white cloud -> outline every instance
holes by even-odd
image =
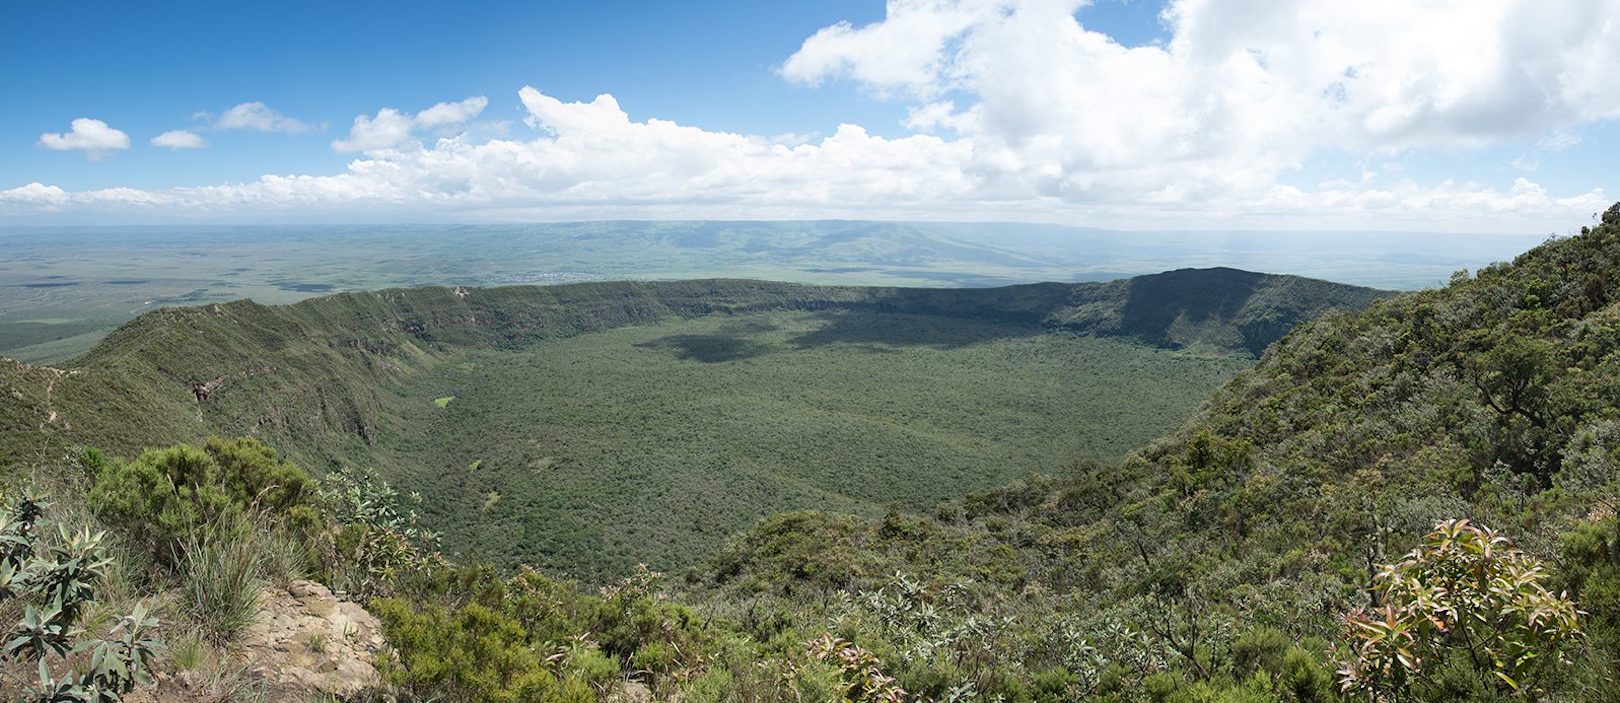
[[[315,126],[300,120],[279,113],[262,102],[255,101],[238,104],[228,109],[214,120],[212,126],[216,129],[233,129],[290,133],[305,133],[315,131]],[[198,113],[201,117],[208,118],[207,113]]]
[[[478,116],[489,105],[486,96],[475,96],[456,102],[441,102],[418,113],[415,117],[416,126],[425,129],[434,129],[462,124]]]
[[[47,185],[37,182],[33,182],[26,185],[6,190],[0,192],[0,202],[7,202],[36,205],[50,207],[59,206],[69,201],[70,197],[68,193],[60,187]]]
[[[155,146],[178,150],[183,149],[196,149],[205,147],[207,143],[197,134],[187,130],[170,130],[151,138],[150,143]]]
[[[83,151],[90,159],[98,159],[107,152],[128,149],[130,144],[129,136],[122,131],[111,127],[101,120],[89,118],[79,118],[72,121],[70,131],[63,133],[46,133],[39,136],[38,145],[51,150],[74,150]]]
[[[362,115],[356,117],[347,139],[333,141],[332,146],[337,151],[376,151],[393,147],[409,140],[415,123],[411,117],[391,108],[382,108],[374,118]]]
[[[1620,4],[1602,0],[1439,0],[1432,2],[1301,0],[1280,5],[1252,0],[1171,0],[1162,16],[1173,38],[1162,46],[1126,47],[1085,26],[1085,0],[890,0],[886,19],[866,26],[833,25],[808,38],[780,69],[786,79],[811,84],[844,77],[877,93],[916,100],[906,124],[913,129],[952,128],[976,144],[974,170],[1003,185],[1078,201],[1141,199],[1195,200],[1233,191],[1259,197],[1317,152],[1392,153],[1421,149],[1475,148],[1620,115]],[[936,97],[947,94],[970,100],[964,110]]]
[[[412,116],[400,112],[392,108],[382,108],[374,117],[359,115],[355,119],[347,139],[335,140],[332,144],[334,150],[348,152],[374,152],[397,147],[411,141],[416,129],[437,130],[460,126],[480,114],[489,103],[485,96],[475,96],[461,101],[438,103]]]
[[[1272,184],[1232,192],[1202,191],[1190,195],[1163,188],[1144,193],[1113,185],[1114,197],[1078,199],[1022,186],[983,166],[976,142],[929,135],[883,138],[854,125],[841,125],[831,135],[803,143],[784,143],[769,137],[709,131],[658,119],[632,121],[609,94],[588,102],[564,102],[527,86],[519,95],[539,136],[529,139],[495,139],[479,142],[460,134],[423,145],[380,151],[352,161],[344,173],[321,176],[268,176],[246,183],[152,191],[110,190],[67,193],[39,183],[0,193],[0,211],[154,211],[211,214],[276,213],[455,212],[482,219],[580,219],[626,217],[734,218],[865,217],[962,220],[995,219],[1124,224],[1136,227],[1198,227],[1235,222],[1256,226],[1357,227],[1362,225],[1448,227],[1464,221],[1492,230],[1544,229],[1578,221],[1606,204],[1601,190],[1560,197],[1522,178],[1505,191],[1470,182],[1423,185],[1391,172],[1362,183],[1329,183],[1310,190]]]

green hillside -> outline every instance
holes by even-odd
[[[244,302],[156,311],[121,327],[85,356],[58,370],[8,363],[0,373],[0,391],[14,395],[4,414],[4,462],[37,466],[87,444],[118,453],[216,434],[259,436],[314,469],[373,466],[405,488],[433,494],[428,514],[453,550],[513,564],[523,560],[599,580],[642,561],[668,568],[690,564],[733,532],[776,510],[818,507],[874,516],[891,503],[913,510],[1083,457],[1111,461],[1179,423],[1211,392],[1296,321],[1333,307],[1360,308],[1381,292],[1303,279],[1214,268],[1101,284],[1042,284],[992,289],[839,288],[738,281],[582,284],[484,289],[425,288],[336,295],[279,307]]]
[[[1102,653],[1096,666],[1116,666],[1118,697],[1103,695],[1108,684],[1087,682],[1096,700],[1138,700],[1122,692],[1143,685],[1188,696],[1152,700],[1323,700],[1293,689],[1309,671],[1273,669],[1245,682],[1263,639],[1300,643],[1323,663],[1344,661],[1345,614],[1383,605],[1369,589],[1384,582],[1381,565],[1398,562],[1439,522],[1461,518],[1492,527],[1546,566],[1520,581],[1486,581],[1504,595],[1535,579],[1579,601],[1586,638],[1575,653],[1531,650],[1513,666],[1537,673],[1533,683],[1493,677],[1491,659],[1427,659],[1393,701],[1611,700],[1620,666],[1620,289],[1620,209],[1617,205],[1602,226],[1548,242],[1509,262],[1455,277],[1449,287],[1382,300],[1363,312],[1330,314],[1301,326],[1223,388],[1192,421],[1116,466],[1081,464],[1056,478],[1039,478],[943,503],[926,519],[895,514],[875,521],[812,512],[775,516],[733,543],[693,577],[694,597],[728,613],[776,612],[799,628],[849,610],[822,607],[828,592],[898,592],[896,572],[917,580],[923,598],[939,598],[950,584],[967,584],[966,605],[940,617],[947,623],[1008,617],[1011,655],[997,661],[1002,670],[1063,664],[1063,657],[1041,658],[1062,634],[1039,619],[1065,623]],[[1443,619],[1439,639],[1483,657],[1496,640],[1446,639]],[[878,651],[907,639],[887,631],[864,642]],[[783,626],[750,615],[739,621],[767,630]],[[1443,590],[1427,594],[1431,606],[1448,598]],[[1173,670],[1174,686],[1154,673]],[[920,671],[908,691],[926,686]]]

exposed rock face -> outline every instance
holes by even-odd
[[[375,684],[378,676],[372,664],[384,644],[380,623],[358,604],[337,599],[325,586],[311,581],[295,581],[284,591],[267,591],[261,595],[261,618],[244,634],[240,656],[251,676],[262,679],[276,688],[299,689],[343,696],[351,695]]]
[[[269,703],[303,703],[329,696],[344,698],[363,692],[379,682],[373,663],[384,646],[380,623],[358,604],[337,598],[323,585],[309,581],[294,581],[285,589],[266,589],[260,596],[261,611],[258,619],[232,648],[231,660],[180,673],[159,673],[156,686],[136,692],[126,699],[131,703],[213,703],[244,698]]]

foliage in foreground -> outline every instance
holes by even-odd
[[[16,498],[8,508],[0,533],[0,612],[14,612],[20,602],[23,612],[0,647],[0,660],[23,664],[37,673],[37,679],[19,679],[17,671],[0,664],[0,690],[19,690],[20,700],[35,703],[116,703],[139,684],[148,683],[151,665],[161,645],[149,636],[158,623],[139,604],[129,614],[120,616],[105,639],[85,637],[79,626],[86,609],[95,602],[97,589],[112,562],[103,543],[105,534],[62,530],[54,540],[46,539],[42,530],[50,507],[43,495],[31,492]]]
[[[1542,693],[1547,679],[1572,663],[1568,657],[1581,637],[1575,602],[1548,589],[1541,562],[1512,547],[1502,535],[1459,519],[1441,524],[1401,562],[1384,567],[1379,573],[1372,610],[1353,613],[1347,617],[1352,656],[1341,673],[1343,689],[1382,702],[1433,698],[1422,691],[1440,687],[1441,668],[1458,663],[1473,670],[1476,680],[1492,681],[1495,694]]]

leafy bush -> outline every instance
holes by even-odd
[[[1387,701],[1432,700],[1435,689],[1452,688],[1443,679],[1455,678],[1459,666],[1487,683],[1482,687],[1501,693],[1537,693],[1541,682],[1567,660],[1568,650],[1581,636],[1574,602],[1547,589],[1541,563],[1511,546],[1503,536],[1460,519],[1438,525],[1402,562],[1386,566],[1380,573],[1374,593],[1377,610],[1354,612],[1346,618],[1351,658],[1340,672],[1343,690]]]
[[[25,693],[21,699],[33,703],[117,703],[138,684],[148,681],[150,665],[160,645],[148,635],[158,624],[140,604],[117,620],[107,639],[74,641],[81,636],[77,627],[82,611],[95,600],[97,586],[111,562],[103,545],[104,535],[82,531],[71,535],[64,528],[57,540],[46,542],[39,530],[49,506],[42,494],[30,493],[13,502],[0,529],[0,605],[10,605],[9,601],[23,601],[23,614],[0,647],[0,659],[30,663],[37,672],[37,680],[23,680],[6,667],[0,667],[0,681],[11,678],[9,687]]]
[[[386,595],[398,574],[440,563],[437,549],[438,535],[422,528],[417,510],[421,502],[421,495],[404,496],[370,470],[343,468],[329,474],[321,483],[320,491],[338,526],[330,541],[330,553],[322,560],[327,569],[327,580],[337,589],[364,598]]]
[[[149,552],[159,564],[173,568],[181,555],[182,541],[205,525],[241,519],[250,512],[277,527],[308,535],[319,532],[323,523],[316,484],[305,472],[289,462],[278,460],[274,451],[256,439],[209,439],[200,447],[182,444],[167,448],[146,450],[135,461],[102,463],[88,497],[89,506],[98,517],[128,540]]]
[[[835,700],[851,703],[904,703],[907,694],[892,678],[881,671],[881,662],[872,652],[827,633],[805,644],[804,663],[790,671],[789,679],[796,692],[802,687],[819,693],[826,688],[829,668],[836,683],[833,688],[839,694]]]

